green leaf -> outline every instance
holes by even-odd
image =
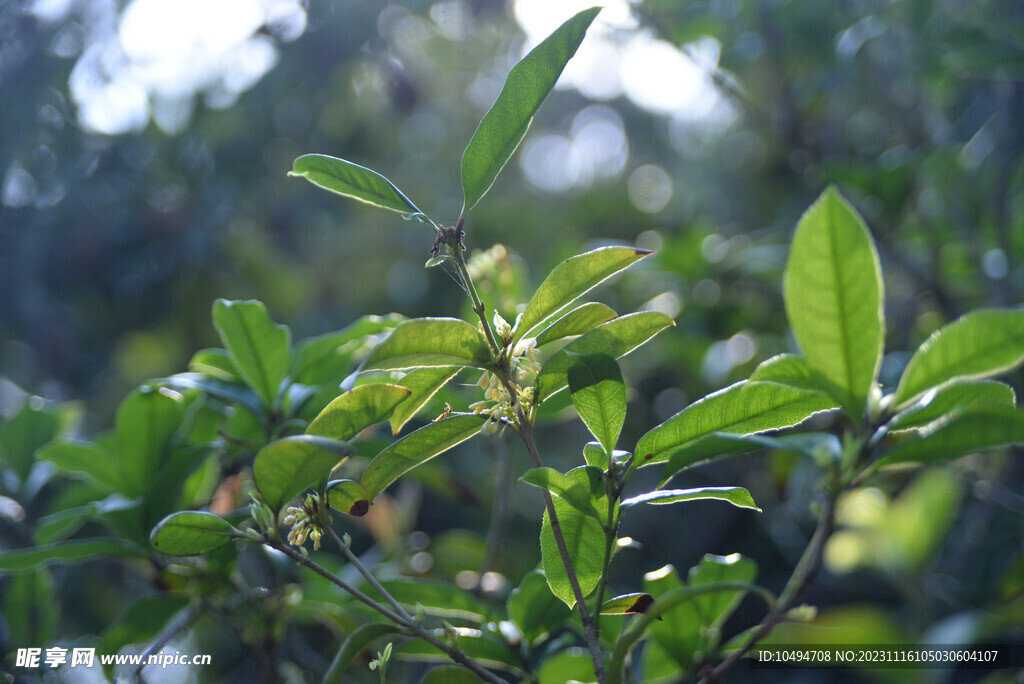
[[[689,573],[688,583],[691,587],[726,582],[738,582],[753,583],[757,574],[757,564],[752,560],[744,557],[737,553],[726,557],[709,554],[704,556],[699,565],[692,568]],[[699,608],[702,624],[706,627],[720,628],[736,609],[747,592],[739,589],[726,589],[702,594],[694,599]]]
[[[0,553],[0,571],[15,573],[33,571],[52,564],[62,564],[82,562],[102,557],[146,557],[145,552],[133,544],[112,538],[91,538],[66,541],[20,549],[11,550]]]
[[[409,420],[413,418],[430,400],[441,389],[461,371],[461,367],[446,367],[442,366],[417,369],[406,374],[398,382],[401,386],[410,390],[410,397],[397,407],[391,417],[390,422],[393,434],[397,435]]]
[[[806,212],[797,226],[784,276],[783,286],[786,311],[795,336],[804,353],[807,365],[819,383],[857,420],[864,415],[868,394],[876,379],[881,362],[884,340],[883,288],[879,262],[874,243],[862,219],[835,188],[829,188]]]
[[[720,431],[738,434],[748,434],[789,427],[799,424],[817,412],[830,409],[835,405],[827,396],[817,392],[811,392],[773,383],[745,381],[732,385],[699,400],[646,433],[639,441],[635,453],[634,468],[666,461],[677,451],[694,444],[699,439]],[[694,461],[709,455],[701,453]]]
[[[309,154],[298,157],[293,164],[293,169],[288,175],[294,177],[304,177],[315,185],[329,191],[361,202],[407,215],[421,212],[390,180],[375,171],[342,159],[319,154]]]
[[[583,304],[560,317],[541,331],[536,338],[536,345],[539,347],[554,341],[583,334],[603,323],[612,320],[618,315],[615,311],[603,304],[590,302]]]
[[[561,473],[549,467],[541,467],[529,470],[520,478],[523,482],[546,490],[567,503],[580,512],[597,518],[598,514],[592,505],[590,488],[573,477]]]
[[[261,403],[261,398],[248,386],[239,382],[227,382],[218,378],[195,372],[174,374],[159,382],[175,390],[184,391],[195,389],[228,403],[237,403],[246,408],[253,416],[261,417],[264,413]]]
[[[702,620],[697,603],[691,600],[683,602],[664,612],[661,621],[654,621],[648,628],[651,637],[676,663],[685,672],[691,665],[694,653],[700,648]],[[684,584],[673,566],[668,565],[660,569],[645,575],[643,586],[645,592],[653,596],[657,603],[664,595],[684,588]]]
[[[419,684],[478,684],[483,682],[476,674],[462,666],[454,665],[439,665],[429,670]]]
[[[382,451],[371,461],[363,475],[362,483],[371,501],[383,490],[402,475],[417,466],[450,449],[477,434],[487,417],[477,415],[457,415],[427,425],[394,442]]]
[[[87,442],[57,440],[49,443],[39,450],[38,458],[51,462],[59,469],[68,473],[81,473],[86,475],[98,484],[109,491],[122,492],[129,488],[125,483],[117,464],[108,451],[99,444]]]
[[[499,668],[517,673],[521,673],[522,661],[520,656],[512,651],[504,640],[491,632],[474,628],[452,627],[451,632],[458,648],[471,658],[488,668]],[[451,663],[450,657],[435,646],[422,639],[411,639],[395,649],[403,658],[426,662]],[[450,638],[445,629],[430,630],[437,639],[443,642]]]
[[[979,378],[993,376],[1012,369],[1024,361],[1024,310],[983,310],[969,313],[933,333],[912,356],[901,378],[894,401],[897,406],[902,406],[925,391],[956,379]]]
[[[120,481],[124,484],[120,491],[130,498],[138,496],[144,492],[153,478],[169,457],[171,440],[184,419],[185,407],[183,397],[175,391],[165,388],[144,387],[130,393],[122,402],[118,408],[115,421],[115,445],[113,450]]]
[[[345,442],[309,435],[297,435],[282,438],[269,443],[258,452],[253,463],[253,474],[256,486],[272,510],[278,511],[291,500],[308,488],[326,480],[332,470],[338,463],[354,453],[354,449]]]
[[[516,326],[514,341],[531,336],[547,321],[558,314],[587,292],[613,275],[652,253],[648,250],[616,246],[608,246],[571,257],[555,267],[534,293]],[[579,316],[603,315],[607,312],[591,309],[566,322],[563,326],[573,325],[579,327]]]
[[[517,588],[511,592],[506,602],[509,618],[515,622],[527,643],[532,643],[561,627],[571,614],[571,609],[551,592],[542,570],[533,570],[525,575]]]
[[[346,672],[355,660],[370,646],[377,640],[383,636],[401,633],[401,627],[390,623],[369,623],[360,626],[349,634],[336,655],[323,679],[323,684],[340,684],[345,681],[344,676]]]
[[[53,576],[47,569],[40,569],[36,572],[19,574],[5,582],[6,590],[3,600],[5,622],[7,627],[6,642],[12,644],[43,644],[49,642],[58,618],[62,613],[58,597],[55,593]]]
[[[660,312],[639,312],[619,317],[600,325],[568,344],[551,357],[544,365],[536,380],[537,403],[547,400],[567,386],[567,374],[569,367],[575,362],[575,355],[595,353],[605,354],[614,358],[622,357],[645,343],[662,330],[673,325],[672,319]]]
[[[326,490],[330,507],[353,516],[360,517],[368,513],[369,499],[361,483],[348,479],[329,481]]]
[[[487,622],[491,611],[480,601],[470,593],[461,589],[449,582],[427,579],[397,579],[395,580],[382,580],[381,584],[387,592],[401,604],[413,609],[421,605],[426,615],[447,619],[465,620],[478,623]],[[368,587],[367,594],[376,598],[378,594]]]
[[[610,464],[608,455],[600,443],[592,441],[587,443],[584,447],[583,452],[584,458],[587,464],[598,468],[601,470],[607,470]],[[611,453],[611,459],[618,463],[622,463],[631,455],[630,452],[622,450],[613,450]]]
[[[911,438],[890,450],[876,465],[880,466],[909,462],[933,462],[953,459],[973,452],[1024,443],[1024,412],[1006,407],[983,406],[966,409],[947,420],[936,421],[928,431],[923,432],[921,438]]]
[[[56,437],[61,427],[61,418],[57,413],[46,408],[35,408],[32,401],[25,401],[18,412],[0,425],[0,462],[5,462],[18,476],[23,483],[35,461],[35,451]]]
[[[392,329],[405,318],[395,314],[385,316],[368,315],[360,318],[341,330],[305,339],[296,346],[295,359],[291,375],[296,381],[314,384],[322,382],[323,368],[333,366],[332,361],[345,358],[354,347],[375,336]],[[343,374],[349,374],[347,368]]]
[[[432,257],[425,262],[424,266],[425,270],[439,266],[447,261],[451,259],[451,257],[447,255],[442,255],[440,256]]]
[[[190,360],[188,366],[189,371],[209,376],[228,383],[241,381],[239,373],[227,351],[219,348],[210,348],[197,351]]]
[[[571,649],[550,655],[546,654],[537,671],[537,684],[565,684],[569,682],[595,682],[593,662],[589,656],[582,653],[580,649]]]
[[[130,510],[140,504],[139,500],[130,500],[119,494],[115,493],[99,501],[91,501],[87,504],[66,509],[39,518],[35,533],[35,540],[38,545],[46,544],[68,538],[76,532],[86,523],[96,518],[104,519],[111,514]]]
[[[595,589],[603,573],[603,552],[605,540],[605,532],[601,521],[592,514],[582,513],[566,501],[556,497],[553,502],[567,549],[574,568],[581,591],[585,597]],[[540,537],[542,564],[547,582],[553,594],[571,608],[577,603],[561,557],[548,514],[546,510],[543,517]],[[606,518],[607,505],[602,474],[594,468],[583,466],[570,471],[567,475],[591,491],[592,506]]]
[[[603,615],[619,615],[642,614],[655,602],[651,594],[636,592],[618,596],[604,603],[601,607],[600,613]]]
[[[596,439],[600,442],[606,453],[611,454],[618,440],[626,416],[626,390],[619,367],[614,358],[604,354],[584,354],[576,357],[575,362],[568,368],[567,378],[572,400],[581,419]]]
[[[375,383],[358,386],[334,399],[314,420],[306,429],[306,434],[317,435],[343,441],[351,440],[363,430],[388,418],[399,404],[409,397],[412,392],[404,387],[385,383]]]
[[[244,380],[258,395],[265,406],[271,406],[277,397],[282,382],[288,374],[291,361],[290,332],[287,327],[275,324],[271,319],[264,305],[257,300],[241,301],[231,301],[219,299],[213,305],[213,318],[215,327],[236,368]]]
[[[578,49],[587,29],[601,9],[596,7],[581,12],[568,20],[513,67],[497,100],[481,121],[465,151],[462,160],[462,180],[464,192],[463,216],[474,207],[487,191],[524,136],[533,116],[557,81],[565,65]]]
[[[623,513],[634,506],[641,504],[663,505],[683,501],[707,499],[714,499],[726,501],[740,508],[749,508],[759,512],[762,510],[757,507],[748,490],[740,487],[703,487],[701,488],[666,490],[656,490],[624,500],[620,503],[620,509]]]
[[[363,363],[361,370],[386,370],[427,367],[470,367],[488,368],[491,363],[491,352],[483,335],[475,328],[464,321],[452,318],[419,318],[405,321],[398,325],[386,339],[376,346]]]
[[[102,651],[106,653],[117,653],[126,645],[146,642],[156,637],[173,616],[188,605],[189,599],[184,593],[171,593],[143,598],[131,604],[121,615],[116,622],[104,631],[102,637]]]
[[[1013,389],[1007,385],[997,381],[987,380],[965,381],[956,381],[928,391],[896,415],[887,425],[889,432],[906,429],[923,427],[936,420],[964,410],[987,406],[1004,407],[1011,410],[1014,406],[1016,398]]]
[[[179,556],[204,554],[228,544],[234,538],[241,536],[241,532],[225,520],[211,513],[200,511],[181,511],[170,515],[161,520],[153,530],[150,537],[150,542],[154,550],[165,554]]]
[[[791,354],[780,354],[761,362],[750,376],[749,381],[762,381],[771,382],[809,391],[827,391],[816,380],[802,356]]]

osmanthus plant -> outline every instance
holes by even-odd
[[[450,269],[470,299],[475,319],[367,317],[342,330],[293,344],[289,330],[273,321],[261,303],[216,301],[212,317],[224,348],[198,351],[187,372],[145,385],[122,402],[114,430],[90,442],[61,439],[55,418],[37,453],[61,473],[88,481],[93,500],[41,519],[33,532],[38,546],[0,553],[0,571],[19,572],[106,555],[129,556],[174,592],[141,601],[102,637],[108,651],[144,639],[154,653],[206,614],[218,614],[256,658],[268,658],[266,646],[290,622],[329,624],[343,640],[323,680],[337,683],[376,645],[379,678],[395,659],[438,662],[423,681],[717,681],[781,622],[814,617],[796,601],[818,569],[840,494],[885,477],[889,467],[942,460],[1024,441],[1024,419],[1010,387],[992,379],[1024,361],[1024,310],[977,311],[937,331],[912,355],[896,388],[882,389],[878,380],[885,334],[881,269],[872,238],[862,220],[834,188],[826,190],[799,222],[782,283],[786,312],[802,354],[784,354],[764,361],[748,379],[698,400],[642,436],[631,450],[619,450],[626,409],[626,385],[617,360],[674,324],[664,313],[643,311],[621,315],[585,295],[651,253],[633,247],[605,246],[573,257],[556,266],[508,322],[481,298],[464,257],[468,217],[510,157],[599,10],[595,7],[571,18],[513,68],[500,95],[475,132],[462,159],[463,208],[450,228],[434,221],[383,175],[342,159],[312,154],[296,159],[292,173],[332,192],[401,214],[433,230],[435,242],[426,266]],[[353,551],[350,536],[334,526],[367,513],[384,490],[428,461],[470,439],[495,433],[520,440],[533,463],[520,482],[540,489],[545,505],[539,516],[540,567],[524,576],[502,606],[450,584],[405,577]],[[779,596],[756,585],[757,566],[749,558],[707,556],[683,578],[670,566],[647,573],[632,593],[610,596],[607,573],[619,547],[622,518],[637,507],[711,499],[756,512],[754,498],[741,487],[672,488],[668,483],[696,464],[768,448],[805,454],[820,470],[817,529]],[[581,446],[580,463],[566,473],[547,467],[535,434],[541,407],[565,391],[594,440]],[[278,576],[282,556],[300,567],[304,583],[326,582],[345,591],[298,598],[279,580],[275,592],[259,591],[252,577]],[[410,432],[405,427],[460,374],[477,381],[477,396],[456,399],[440,417]],[[730,639],[723,626],[748,594],[767,605],[763,619]],[[652,466],[663,468],[660,487],[635,493],[634,474]],[[246,512],[224,506],[251,473],[251,505]],[[386,421],[397,438],[381,445],[366,429]],[[110,534],[65,541],[98,520]],[[337,559],[321,546],[336,547],[349,566],[339,573]]]

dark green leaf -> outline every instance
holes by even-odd
[[[709,554],[703,558],[698,566],[691,568],[689,573],[688,584],[693,587],[723,582],[737,582],[752,583],[757,576],[757,563],[736,553],[726,557]],[[694,599],[699,607],[702,623],[706,627],[720,628],[739,605],[746,593],[739,589],[730,589],[701,594]]]
[[[599,303],[585,303],[554,321],[537,335],[536,341],[537,347],[568,337],[577,336],[585,333],[599,325],[617,317],[617,313],[606,305]]]
[[[41,568],[35,572],[17,575],[6,582],[6,592],[3,600],[5,621],[8,631],[6,638],[10,644],[44,644],[49,642],[58,617],[62,614],[61,607],[55,594],[53,577],[48,570]]]
[[[433,668],[425,675],[420,684],[478,684],[483,681],[476,674],[464,667],[456,665],[440,665]]]
[[[109,491],[122,492],[131,488],[124,482],[117,463],[106,449],[97,443],[72,441],[52,441],[39,451],[39,458],[50,462],[63,471],[69,473],[82,473],[88,476],[95,482]]]
[[[447,366],[488,368],[491,362],[491,353],[485,338],[477,329],[460,319],[448,318],[419,318],[405,321],[398,325],[384,341],[377,345],[363,363],[362,371]]]
[[[0,424],[0,462],[5,462],[18,476],[22,483],[27,478],[29,471],[34,463],[36,450],[57,436],[61,426],[60,416],[54,411],[46,408],[35,408],[32,401],[27,400],[13,417]]]
[[[348,635],[335,657],[323,679],[323,684],[340,684],[345,681],[344,676],[346,672],[355,660],[372,644],[383,636],[401,633],[401,627],[388,623],[369,623],[361,626]]]
[[[572,561],[581,591],[585,597],[595,589],[603,572],[605,532],[601,521],[592,514],[584,514],[562,499],[556,497],[554,504],[569,556]],[[577,603],[555,539],[549,516],[545,509],[540,536],[542,563],[546,580],[553,594],[571,608]],[[568,475],[590,490],[592,505],[603,517],[607,517],[607,501],[602,483],[597,482],[595,478],[604,478],[596,469],[585,466],[569,471]]]
[[[171,388],[177,390],[184,391],[196,389],[216,398],[229,403],[235,402],[246,408],[253,416],[260,417],[264,412],[261,403],[261,398],[248,386],[239,382],[229,382],[200,373],[180,373],[171,376],[161,381]]]
[[[951,459],[974,452],[1005,446],[1024,443],[1024,413],[1007,407],[983,406],[968,408],[948,419],[935,422],[918,438],[911,438],[892,449],[878,462],[879,466],[910,462],[933,462]]]
[[[959,411],[987,406],[1003,407],[1011,409],[1015,406],[1015,395],[1012,388],[998,381],[986,380],[966,381],[953,382],[927,392],[896,415],[887,425],[889,431],[923,427],[934,421]]]
[[[535,570],[526,574],[518,587],[511,592],[506,602],[509,618],[515,622],[527,643],[531,643],[561,627],[571,613],[571,609],[551,592],[542,570]]]
[[[568,503],[579,512],[597,517],[598,515],[592,504],[590,488],[576,479],[548,467],[542,467],[529,470],[522,476],[521,480],[526,483],[547,490],[560,499]]]
[[[419,212],[418,208],[389,180],[375,171],[342,159],[319,154],[308,154],[298,157],[293,164],[293,170],[287,175],[295,177],[303,177],[325,190],[375,206],[408,215]]]
[[[121,557],[145,557],[145,552],[133,544],[110,538],[92,538],[67,541],[21,549],[10,550],[0,553],[0,571],[15,573],[37,570],[42,567],[53,564],[77,563],[104,556]]]
[[[591,8],[576,15],[561,26],[513,67],[497,100],[481,121],[465,151],[462,160],[462,179],[464,194],[463,215],[474,207],[492,185],[495,179],[524,136],[533,116],[557,81],[565,65],[576,52],[587,29],[601,8]]]
[[[278,511],[292,499],[308,488],[326,479],[337,464],[354,453],[354,449],[345,442],[309,435],[297,435],[283,438],[269,443],[258,452],[253,464],[253,474],[256,486],[266,502],[273,510]]]
[[[632,507],[641,504],[663,505],[683,501],[707,499],[714,499],[726,501],[740,508],[748,508],[760,512],[761,509],[757,507],[748,490],[740,487],[704,487],[700,488],[667,490],[656,490],[624,500],[619,504],[623,513]]]
[[[150,484],[153,477],[169,456],[171,439],[180,426],[184,417],[185,409],[183,397],[175,391],[165,388],[142,388],[131,393],[121,403],[116,413],[115,445],[114,454],[120,480],[125,485],[120,491],[130,498],[141,495]]]
[[[1024,310],[984,310],[969,313],[952,323],[934,332],[913,355],[901,378],[894,402],[897,406],[901,406],[926,391],[955,379],[979,378],[993,376],[1012,369],[1024,361]]]
[[[835,188],[828,188],[801,218],[795,233],[784,277],[785,306],[793,331],[815,378],[857,421],[864,415],[868,394],[876,379],[881,362],[884,339],[883,286],[879,262],[874,243],[862,219]]]
[[[446,367],[442,366],[417,369],[410,372],[397,381],[401,386],[410,390],[410,397],[396,408],[390,419],[390,424],[394,435],[398,434],[407,422],[413,418],[416,414],[432,397],[461,371],[461,367]]]
[[[478,415],[457,415],[427,425],[398,440],[379,453],[370,463],[363,475],[362,483],[371,501],[382,491],[404,473],[472,437],[479,431],[486,418]]]
[[[546,321],[562,312],[577,299],[608,278],[652,253],[648,250],[614,246],[596,249],[570,258],[555,267],[534,293],[516,326],[514,341],[534,335]],[[602,315],[606,312],[585,311],[587,318],[596,313]],[[579,327],[580,320],[575,320],[574,327]]]
[[[258,395],[266,407],[272,405],[277,396],[282,382],[288,374],[291,361],[290,332],[287,327],[275,324],[271,319],[264,305],[257,300],[241,301],[231,301],[219,299],[213,305],[213,319],[215,327],[236,368],[244,380]]]
[[[640,614],[644,613],[654,602],[653,598],[650,594],[637,592],[621,595],[605,602],[602,606],[600,612],[603,615],[617,615]]]
[[[639,312],[616,318],[597,327],[573,341],[551,357],[544,365],[536,380],[536,389],[539,403],[546,400],[566,387],[568,369],[574,362],[574,355],[594,353],[605,354],[614,358],[622,357],[645,343],[660,331],[673,325],[671,318],[660,312]]]
[[[388,418],[399,404],[408,398],[411,392],[404,387],[385,383],[375,383],[358,386],[334,399],[314,420],[307,428],[306,434],[317,435],[343,441],[351,440],[363,430]]]
[[[129,500],[119,494],[113,494],[103,500],[91,502],[83,506],[78,506],[60,511],[40,518],[36,527],[35,540],[38,545],[43,545],[66,538],[72,535],[86,523],[93,519],[102,517],[112,513],[131,509],[139,504],[139,500]]]
[[[225,520],[211,513],[199,511],[182,511],[166,516],[153,530],[149,541],[154,549],[162,553],[175,556],[205,554],[227,544],[234,538],[241,536],[241,532]]]
[[[112,626],[104,631],[102,638],[103,653],[118,653],[123,646],[145,642],[156,637],[175,614],[188,605],[189,598],[184,594],[171,593],[143,598],[130,605]]]
[[[740,434],[748,434],[794,426],[804,421],[815,413],[834,407],[833,401],[825,395],[767,382],[740,382],[703,398],[648,432],[639,440],[635,453],[634,467],[639,467],[668,460],[675,451],[692,445],[697,440],[719,431]],[[707,453],[700,453],[695,460],[708,457]]]
[[[614,358],[604,354],[584,354],[578,356],[566,373],[572,400],[581,419],[608,454],[612,452],[618,440],[626,416],[626,392],[620,369]]]

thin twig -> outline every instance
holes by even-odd
[[[198,601],[193,601],[177,618],[167,625],[150,647],[140,656],[140,662],[133,674],[134,681],[139,681],[143,670],[148,664],[149,658],[160,651],[175,635],[189,627],[200,614],[204,605]]]

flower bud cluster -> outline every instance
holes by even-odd
[[[291,529],[288,535],[288,543],[297,547],[301,547],[309,537],[313,540],[313,550],[319,550],[323,532],[319,519],[319,499],[311,493],[306,498],[301,506],[288,507],[282,522],[286,525],[291,525]]]
[[[503,344],[502,356],[507,356],[511,377],[507,383],[495,373],[485,372],[480,378],[477,384],[484,390],[484,400],[471,404],[469,408],[476,414],[487,415],[488,419],[480,429],[486,434],[494,434],[510,423],[516,423],[518,419],[517,401],[525,414],[532,409],[534,401],[534,388],[527,381],[532,376],[536,376],[541,370],[535,338],[522,339],[509,349],[514,337],[512,326],[495,311],[493,319],[495,331]]]

